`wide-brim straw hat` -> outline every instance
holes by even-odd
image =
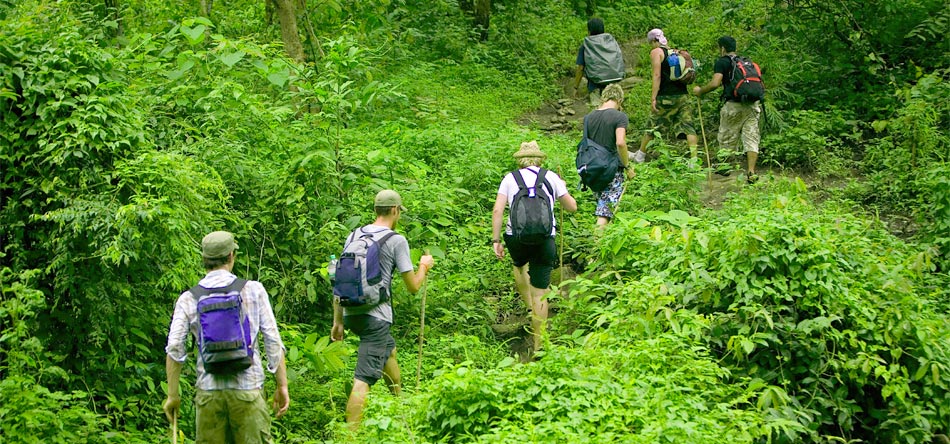
[[[546,158],[546,154],[540,150],[538,143],[535,141],[521,143],[520,149],[512,156],[517,159],[524,158],[537,158],[544,159]]]

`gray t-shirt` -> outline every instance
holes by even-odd
[[[409,251],[408,242],[404,236],[396,234],[388,239],[380,251],[380,263],[384,285],[391,289],[394,269],[401,273],[409,272],[414,270]],[[343,316],[366,314],[386,322],[393,323],[393,312],[391,299],[371,307],[343,307]],[[391,230],[387,227],[371,224],[360,228],[364,233],[373,234],[374,239],[379,239]],[[352,232],[347,239],[347,243],[354,237]]]
[[[600,110],[593,110],[587,117],[588,137],[608,149],[616,150],[616,128],[627,128],[629,124],[629,118],[624,112],[611,108]]]

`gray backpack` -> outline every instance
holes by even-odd
[[[344,307],[350,307],[373,306],[389,300],[389,288],[390,282],[383,281],[383,271],[381,263],[382,247],[390,237],[396,234],[394,231],[386,229],[374,232],[365,231],[359,227],[348,238],[336,268],[333,289],[334,296],[338,297],[340,305]]]
[[[612,35],[605,33],[586,37],[583,44],[584,51],[585,73],[588,81],[599,84],[605,84],[617,82],[624,78],[625,66],[621,49],[619,45]]]

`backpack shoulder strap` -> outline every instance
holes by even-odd
[[[586,114],[583,120],[583,139],[588,139],[588,133],[589,135],[588,128],[588,118],[591,114]]]
[[[535,189],[539,189],[543,186],[547,188],[549,195],[553,197],[554,193],[553,188],[546,178],[546,173],[547,175],[548,170],[542,167],[541,166],[538,173],[535,184]]]
[[[389,238],[397,234],[395,231],[391,230],[390,229],[388,233],[387,233],[381,238],[377,241],[376,242],[380,249],[381,248]]]
[[[520,190],[521,189],[526,189],[528,188],[521,174],[520,169],[512,172],[512,174]]]
[[[223,287],[206,288],[200,285],[196,285],[188,290],[196,300],[208,295],[215,291],[220,291],[227,293],[234,291],[241,292],[248,281],[246,279],[236,278],[232,283],[227,286]]]

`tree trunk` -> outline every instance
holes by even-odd
[[[487,41],[489,34],[490,13],[491,5],[491,0],[475,0],[475,18],[474,22],[475,28],[479,33],[480,37],[480,41]]]
[[[200,15],[206,18],[210,18],[210,15],[213,4],[213,0],[200,0]]]
[[[306,60],[301,41],[299,36],[297,22],[292,0],[274,0],[280,24],[281,34],[285,49],[289,57],[298,62],[303,62]]]
[[[104,0],[105,8],[105,17],[110,18],[116,22],[116,28],[115,37],[122,37],[124,34],[124,27],[121,12],[120,0]]]

